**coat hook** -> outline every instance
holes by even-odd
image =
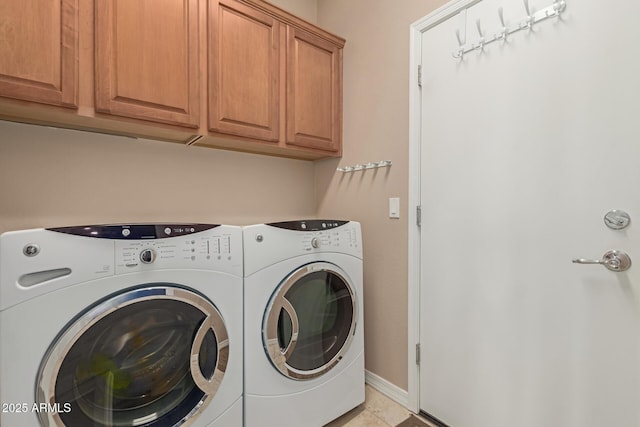
[[[461,34],[459,29],[456,29],[456,33],[455,31],[456,36],[459,46],[463,46],[464,45],[464,41],[462,39]]]
[[[485,42],[484,36],[481,27],[481,23],[479,19],[476,22],[476,27],[480,37],[478,43],[478,48],[481,50],[483,50]]]
[[[527,14],[527,17],[525,21],[526,25],[527,28],[531,30],[532,29],[533,21],[533,17],[531,13],[531,11],[528,0],[523,0],[525,9]]]
[[[459,29],[456,29],[457,30],[455,32],[459,47],[458,52],[453,54],[454,57],[462,60],[465,52],[464,51],[464,44]]]
[[[559,18],[561,14],[564,10],[566,6],[566,2],[563,0],[555,0],[552,7],[554,11],[554,15]]]
[[[499,17],[502,27],[500,34],[499,32],[498,38],[499,38],[506,42],[507,38],[507,27],[504,18],[503,9],[501,6],[498,10],[498,13]]]

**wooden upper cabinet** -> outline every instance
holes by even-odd
[[[198,0],[95,0],[95,108],[98,112],[196,128],[199,124]]]
[[[1,0],[0,5],[0,96],[68,107],[77,107],[78,103],[78,0]]]
[[[263,0],[0,0],[0,118],[158,139],[243,151],[304,159],[333,157],[342,155],[342,56],[344,40]]]
[[[208,35],[209,63],[209,131],[274,142],[281,148],[299,154],[303,150],[331,156],[341,155],[342,109],[342,54],[344,40],[332,35],[261,0],[209,0]]]
[[[342,48],[318,36],[294,27],[289,27],[287,32],[288,36],[287,53],[287,144],[292,145],[340,153],[341,149],[342,115]]]
[[[209,1],[209,130],[216,132],[230,134],[269,141],[279,141],[279,92],[280,88],[279,61],[280,43],[279,39],[280,25],[273,17],[233,0]]]

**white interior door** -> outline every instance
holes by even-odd
[[[508,26],[526,16],[522,0],[484,0],[468,9],[465,22],[458,15],[425,32],[422,41],[422,107],[421,196],[422,212],[421,245],[420,336],[422,355],[420,370],[420,408],[452,427],[640,427],[640,116],[639,3],[569,0],[562,21],[549,20],[465,56],[462,62],[451,57],[458,46],[454,30],[461,28],[467,42],[478,40],[477,19],[486,35],[495,33],[502,27],[497,10],[502,6]],[[572,264],[573,258],[599,258],[610,248],[627,252],[634,263],[627,272],[611,272],[601,265]],[[631,215],[631,225],[623,230],[608,229],[602,218],[609,209],[623,209]],[[552,0],[530,0],[531,9],[539,10],[551,4]]]

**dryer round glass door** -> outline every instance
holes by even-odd
[[[289,275],[279,286],[270,301],[264,318],[263,333],[263,341],[266,353],[273,365],[284,375],[290,378],[300,380],[312,379],[322,375],[334,367],[340,361],[347,350],[356,329],[357,307],[354,289],[346,274],[334,264],[318,262],[303,266]]]
[[[132,289],[113,296],[89,308],[75,318],[52,345],[42,363],[38,379],[37,400],[39,405],[57,403],[58,411],[49,420],[60,426],[174,426],[182,424],[195,415],[208,404],[220,385],[226,369],[229,351],[228,335],[223,319],[214,305],[201,295],[186,289],[168,284],[150,284],[143,288]]]

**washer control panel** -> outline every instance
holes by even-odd
[[[213,269],[226,271],[225,265],[230,267],[242,266],[241,231],[230,227],[223,226],[208,230],[174,237],[138,240],[118,240],[114,242],[115,248],[116,273],[163,269]]]
[[[140,261],[144,264],[149,264],[155,261],[156,255],[156,254],[155,250],[151,249],[145,249],[140,252]]]
[[[207,224],[127,224],[105,225],[92,225],[68,227],[50,228],[48,230],[72,235],[113,240],[114,239],[133,240],[166,238],[180,236],[186,236],[219,227],[221,225]]]

